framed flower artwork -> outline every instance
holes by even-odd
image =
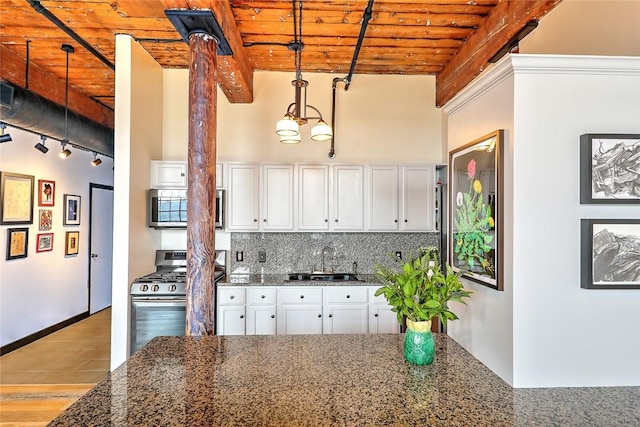
[[[454,271],[463,271],[463,277],[499,291],[503,290],[502,263],[503,238],[502,234],[503,192],[503,168],[502,159],[504,130],[497,130],[451,151],[449,158],[449,229],[448,260]]]

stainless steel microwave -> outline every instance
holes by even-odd
[[[186,229],[187,225],[187,189],[150,189],[148,192],[148,226],[158,229],[164,229],[168,228],[177,229]],[[216,202],[215,225],[215,229],[222,229],[224,225],[224,190],[216,190]]]

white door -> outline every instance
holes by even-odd
[[[113,236],[113,187],[94,184],[90,184],[90,254],[89,277],[89,313],[93,314],[111,305],[112,291],[112,258]]]

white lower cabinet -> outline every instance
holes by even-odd
[[[268,287],[247,287],[246,292],[247,301],[246,308],[246,335],[275,335],[277,330],[276,315],[277,311],[276,300],[276,288]]]
[[[325,287],[323,291],[323,334],[363,334],[368,332],[368,314],[367,291],[367,287]]]
[[[395,314],[383,296],[375,297],[374,293],[380,286],[306,286],[302,287],[256,286],[231,286],[217,288],[217,306],[216,329],[218,335],[244,335],[335,334],[400,333],[399,325]]]
[[[277,288],[277,334],[322,334],[323,330],[322,313],[322,287],[316,287],[292,288],[287,287]]]
[[[246,335],[245,308],[245,287],[222,287],[217,289],[217,303],[216,329],[218,335]]]
[[[400,326],[397,319],[397,314],[391,310],[391,307],[383,295],[375,297],[375,292],[381,286],[368,286],[369,302],[369,307],[368,330],[369,333],[400,333]]]

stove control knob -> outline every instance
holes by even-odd
[[[175,292],[177,288],[177,286],[175,285],[170,285],[169,287],[169,291],[171,292]]]
[[[157,285],[153,285],[152,290],[152,291],[157,292],[159,289],[159,285],[155,284]]]
[[[141,285],[140,289],[142,292],[146,292],[148,289],[148,285],[144,284],[142,285]]]

